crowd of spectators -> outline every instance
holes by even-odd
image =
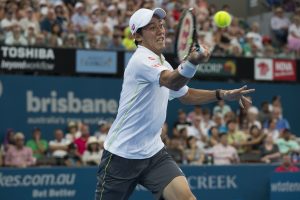
[[[173,47],[176,30],[182,11],[190,6],[194,7],[197,18],[198,26],[198,35],[200,41],[207,44],[214,50],[213,55],[219,56],[234,55],[232,56],[283,57],[292,57],[299,56],[300,48],[300,8],[294,0],[284,2],[285,10],[280,7],[274,7],[282,4],[282,1],[267,1],[274,13],[269,24],[272,34],[262,36],[259,23],[248,24],[245,19],[234,16],[230,27],[226,28],[217,28],[214,24],[212,19],[216,11],[221,10],[231,11],[229,5],[224,5],[218,8],[215,4],[210,4],[205,0],[176,1],[172,0],[94,0],[16,0],[4,1],[0,1],[0,43],[7,45],[19,45],[42,46],[71,48],[133,50],[136,48],[128,26],[128,21],[133,12],[142,7],[151,9],[157,7],[161,7],[165,9],[167,13],[165,26],[166,30],[166,51],[173,51]],[[285,16],[286,11],[290,13],[289,18]],[[294,1],[294,5],[289,3]]]
[[[292,134],[288,120],[284,116],[282,110],[281,100],[279,96],[274,96],[271,102],[266,101],[261,104],[261,109],[249,104],[246,109],[240,109],[233,111],[229,105],[226,105],[224,101],[218,101],[212,109],[199,106],[195,106],[193,110],[188,113],[181,109],[178,112],[178,116],[177,120],[173,125],[165,123],[162,129],[162,139],[166,146],[167,150],[177,163],[181,164],[200,165],[227,165],[241,163],[278,163],[283,158],[285,164],[300,163],[300,142],[296,135]],[[0,165],[10,167],[43,166],[51,166],[55,165],[66,166],[98,165],[103,151],[103,144],[110,127],[110,123],[103,121],[98,122],[98,129],[92,133],[88,125],[83,123],[72,121],[68,123],[67,130],[57,129],[53,131],[53,139],[49,141],[43,140],[42,130],[35,128],[32,132],[32,138],[25,138],[23,133],[19,132],[15,133],[13,129],[8,129],[0,153]],[[290,163],[287,162],[287,156],[290,160]]]

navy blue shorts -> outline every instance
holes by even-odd
[[[175,177],[184,176],[181,170],[172,158],[167,152],[165,148],[164,148],[152,157],[145,159],[127,159],[116,155],[104,150],[98,172],[97,177],[98,180],[95,195],[95,200],[127,200],[133,192],[138,183],[151,191],[155,198],[157,200],[163,199],[162,194],[164,189]]]

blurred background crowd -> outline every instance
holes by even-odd
[[[212,19],[216,11],[223,10],[230,12],[230,5],[224,5],[221,7],[211,4],[206,0],[194,0],[190,1],[176,0],[69,0],[0,0],[0,43],[7,45],[44,46],[53,47],[99,49],[130,50],[135,50],[135,46],[128,27],[128,21],[133,12],[141,7],[148,8],[162,7],[166,10],[167,14],[165,26],[166,30],[166,51],[172,52],[176,30],[183,9],[191,7],[195,8],[198,24],[198,35],[201,42],[206,43],[214,49],[213,55],[218,56],[225,56],[230,55],[234,56],[259,57],[283,57],[292,58],[299,57],[300,53],[300,6],[298,1],[294,0],[267,0],[263,3],[274,13],[269,22],[270,35],[262,35],[259,22],[247,23],[246,19],[239,18],[234,16],[230,27],[221,29],[215,27]]]
[[[169,153],[178,164],[203,165],[231,165],[241,163],[278,163],[286,156],[285,161],[288,167],[300,162],[300,141],[291,131],[288,119],[285,118],[280,96],[274,96],[271,101],[262,102],[260,108],[252,105],[247,105],[247,109],[232,110],[232,108],[223,101],[219,101],[211,108],[199,106],[195,106],[190,112],[186,112],[182,109],[178,110],[178,114],[177,121],[173,124],[164,124],[161,137],[164,142]],[[103,143],[111,125],[108,121],[99,121],[97,130],[90,130],[89,125],[80,122],[70,121],[65,130],[59,129],[53,130],[53,133],[45,133],[39,128],[32,129],[32,138],[25,138],[23,133],[13,129],[8,129],[1,147],[0,166],[15,167],[40,166],[50,166],[54,165],[65,166],[73,166],[98,165],[103,151]],[[48,141],[43,138],[45,134],[49,135],[53,134],[52,140]]]

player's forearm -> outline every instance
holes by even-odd
[[[167,70],[166,70],[161,73],[160,81],[160,85],[163,86],[164,86],[172,90],[177,91],[188,83],[190,79],[179,74],[178,70],[171,71]]]
[[[212,90],[203,90],[190,88],[187,93],[187,94],[180,98],[180,101],[185,104],[192,105],[196,105],[208,103],[212,102],[217,101],[216,95],[216,91]]]

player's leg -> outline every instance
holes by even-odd
[[[138,163],[134,160],[126,159],[115,155],[105,150],[104,150],[99,167],[97,178],[98,180],[95,193],[95,200],[127,200],[132,193],[137,184],[137,177],[142,172],[141,168]]]
[[[151,161],[147,169],[143,174],[143,175],[140,179],[139,183],[151,191],[157,200],[163,199],[170,200],[194,200],[195,198],[190,190],[184,175],[181,170],[172,158],[166,151],[167,150],[163,149],[150,159]]]
[[[179,176],[175,178],[164,188],[163,193],[163,198],[166,200],[196,200],[196,198],[192,193],[188,185],[188,183],[185,177],[183,176]]]

